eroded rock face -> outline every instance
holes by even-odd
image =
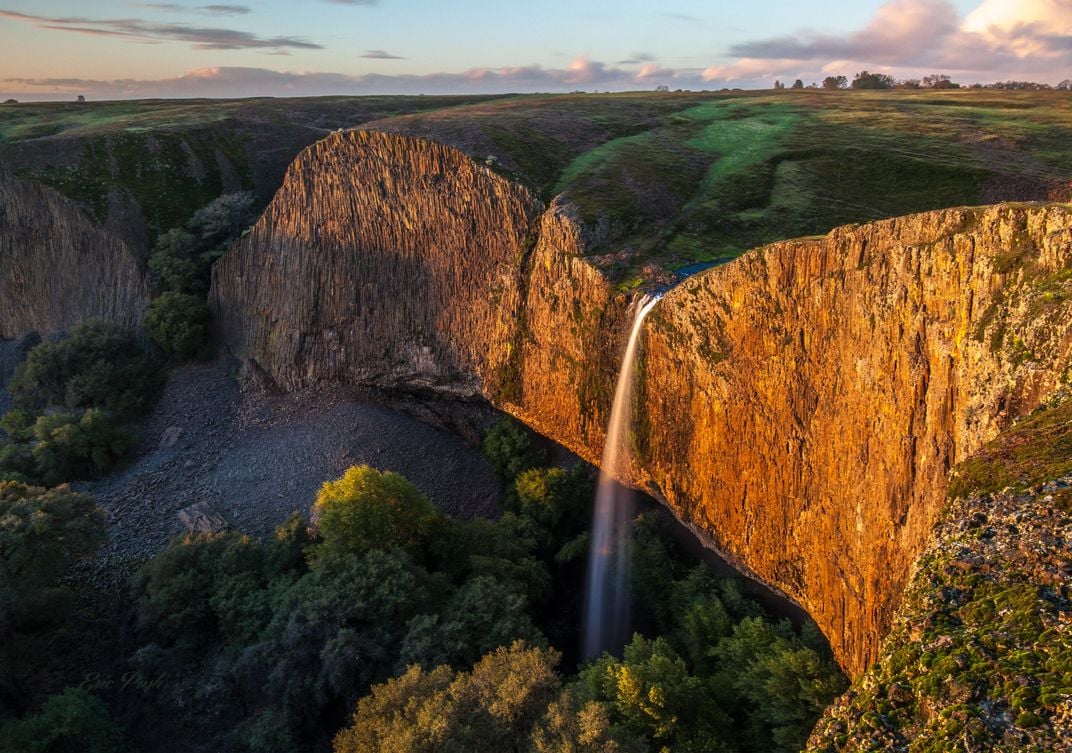
[[[283,185],[259,222],[215,267],[210,301],[225,344],[254,363],[281,388],[290,389],[325,380],[399,387],[421,387],[473,395],[496,378],[508,356],[520,304],[520,271],[541,206],[525,189],[477,165],[457,151],[435,143],[368,132],[335,134],[304,151],[290,168]]]
[[[1062,385],[1070,363],[1072,307],[1065,299],[1065,280],[1072,271],[1072,208],[1001,206],[934,212],[833,231],[826,238],[775,244],[687,281],[669,293],[649,318],[638,440],[646,479],[678,514],[743,564],[799,601],[824,629],[842,664],[854,675],[868,666],[890,624],[900,593],[944,502],[948,470]]]
[[[941,508],[949,468],[1057,388],[1068,366],[1072,332],[1065,271],[1072,262],[1072,208],[1024,206],[942,211],[834,231],[824,238],[775,244],[685,282],[666,296],[649,319],[640,374],[637,439],[641,462],[628,482],[650,489],[722,551],[805,606],[825,631],[841,663],[855,676],[874,658],[910,571]],[[457,394],[481,394],[594,463],[598,461],[633,294],[621,294],[582,256],[590,246],[568,201],[560,197],[546,212],[527,192],[449,148],[405,136],[346,132],[303,152],[261,222],[217,265],[211,299],[226,347],[284,389],[329,380],[389,387],[424,387]]]
[[[51,189],[26,181],[0,178],[0,339],[12,339],[32,330],[44,334],[67,329],[83,320],[96,318],[133,329],[140,323],[150,298],[150,289],[144,261],[124,240],[94,223],[78,205]]]

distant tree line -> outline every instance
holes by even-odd
[[[851,82],[845,75],[831,75],[823,79],[821,84],[815,83],[805,86],[801,79],[797,79],[790,88],[795,89],[812,89],[841,90],[847,89],[864,90],[881,90],[904,89],[910,90],[931,89],[958,89],[962,88],[1037,91],[1053,90],[1062,91],[1072,91],[1072,80],[1064,80],[1055,86],[1044,83],[1025,81],[1009,81],[986,84],[975,83],[965,86],[951,80],[950,75],[937,73],[925,76],[921,79],[895,79],[892,75],[864,70],[857,73]],[[776,80],[773,89],[780,90],[787,88],[783,82]]]

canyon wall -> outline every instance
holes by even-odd
[[[775,244],[685,282],[668,294],[649,318],[638,440],[644,479],[686,521],[736,559],[798,600],[824,629],[841,662],[854,675],[870,665],[912,567],[944,503],[948,471],[1006,426],[1066,384],[1072,348],[1072,307],[1066,282],[1072,271],[1072,207],[999,206],[985,209],[953,209],[835,230],[824,238]]]
[[[541,206],[526,190],[478,166],[455,150],[428,141],[410,140],[367,132],[346,132],[331,136],[303,152],[288,171],[284,184],[258,223],[215,267],[210,302],[224,343],[259,367],[278,387],[289,389],[324,380],[394,387],[419,387],[472,395],[495,380],[509,356],[521,299],[521,268]]]
[[[44,334],[67,329],[85,319],[97,318],[131,328],[139,325],[150,298],[150,290],[144,260],[125,240],[94,223],[80,206],[53,190],[34,183],[0,176],[0,339],[12,339],[32,330]]]
[[[640,460],[626,481],[649,489],[726,555],[807,607],[826,634],[840,661],[855,676],[875,657],[911,568],[943,503],[948,468],[1061,386],[1069,360],[1072,291],[1065,290],[1072,251],[1072,209],[1058,206],[1004,206],[940,211],[834,231],[824,238],[775,244],[684,282],[665,297],[650,317],[640,372],[636,435]],[[216,266],[210,300],[221,341],[257,375],[286,390],[326,381],[484,396],[592,462],[598,462],[633,293],[620,293],[584,255],[593,245],[566,196],[545,210],[528,192],[450,148],[406,136],[354,132],[334,135],[301,154],[263,218]]]

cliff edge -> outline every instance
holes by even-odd
[[[829,638],[840,662],[856,676],[877,656],[911,569],[944,505],[947,471],[1060,387],[1070,361],[1072,207],[1006,204],[992,208],[946,210],[835,230],[825,237],[774,244],[686,281],[665,296],[650,318],[640,371],[636,439],[640,461],[626,482],[648,488],[718,549],[805,606]],[[592,462],[598,461],[633,292],[616,289],[584,253],[595,244],[566,194],[546,208],[523,188],[448,147],[405,135],[351,132],[333,135],[302,153],[261,221],[217,265],[210,297],[221,341],[255,373],[285,390],[327,381],[484,396]]]
[[[97,318],[132,329],[139,325],[150,299],[151,291],[144,259],[123,239],[95,223],[80,206],[51,189],[38,184],[17,179],[7,179],[0,175],[0,339],[12,339],[31,331],[46,334],[69,328],[86,319]]]

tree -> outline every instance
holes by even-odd
[[[156,280],[158,286],[165,290],[185,293],[202,292],[204,286],[201,271],[192,258],[196,251],[196,240],[192,234],[183,229],[173,228],[159,236],[149,258],[148,265]]]
[[[17,100],[13,98],[9,98],[9,99],[4,100],[4,104],[8,105],[13,104],[18,104],[18,100]]]
[[[785,89],[785,85],[779,80],[774,81],[774,89],[777,90],[781,90]]]
[[[949,76],[945,74],[932,74],[922,78],[922,87],[934,89],[948,89],[959,88],[959,84],[952,82]]]
[[[825,77],[822,83],[822,88],[830,90],[845,89],[848,85],[848,79],[843,75]]]
[[[532,433],[511,418],[507,417],[488,429],[483,438],[481,448],[484,455],[494,470],[507,481],[511,481],[523,471],[545,465],[547,461],[547,452],[533,440]]]
[[[452,751],[478,753],[525,750],[532,731],[558,693],[560,680],[554,670],[560,655],[551,649],[531,648],[519,641],[506,648],[500,648],[485,656],[468,672],[455,672],[445,665],[428,672],[415,665],[402,675],[372,688],[372,692],[358,702],[352,726],[340,732],[334,739],[334,753],[367,753]]]
[[[85,103],[86,99],[84,95],[79,94],[78,96],[77,94],[76,101],[79,103]]]
[[[791,89],[804,89],[804,82],[800,79],[796,79],[793,83]]]
[[[109,411],[122,418],[132,417],[142,413],[150,407],[160,386],[160,375],[132,335],[113,325],[94,320],[77,325],[68,337],[62,340],[42,342],[31,349],[9,384],[9,390],[19,406],[28,409],[42,409],[49,406],[61,406],[72,409],[98,408]]]
[[[883,90],[892,89],[894,82],[893,77],[886,74],[876,73],[871,73],[865,70],[857,73],[852,83],[852,89],[869,90]]]
[[[207,307],[202,299],[197,296],[169,291],[161,295],[151,303],[144,322],[146,330],[153,342],[167,354],[179,360],[187,360],[196,356],[205,343],[207,331],[206,326],[208,315]]]
[[[366,465],[350,467],[338,480],[325,482],[318,493],[312,511],[313,521],[327,548],[356,553],[374,549],[398,547],[417,553],[422,547],[441,518],[432,503],[401,475],[390,471],[381,472]]]
[[[912,90],[917,90],[921,88],[921,83],[919,79],[906,79],[896,83],[894,88]]]
[[[60,622],[69,612],[72,594],[63,581],[74,564],[93,555],[105,539],[104,515],[88,495],[74,493],[66,486],[49,490],[14,482],[0,482],[0,703],[14,697],[17,684],[27,665],[32,666],[38,640],[48,628]]]
[[[105,704],[97,697],[82,689],[68,688],[61,693],[49,697],[39,712],[21,719],[12,719],[0,724],[0,753],[124,753],[129,750],[122,728],[112,719]]]
[[[34,476],[49,486],[76,479],[88,478],[104,474],[129,449],[129,437],[100,410],[90,408],[80,416],[67,413],[50,413],[39,416],[33,426],[34,442],[30,451],[35,462]]]
[[[1072,91],[1072,80],[1067,79],[1062,81],[1057,85],[1056,89],[1060,91]]]

